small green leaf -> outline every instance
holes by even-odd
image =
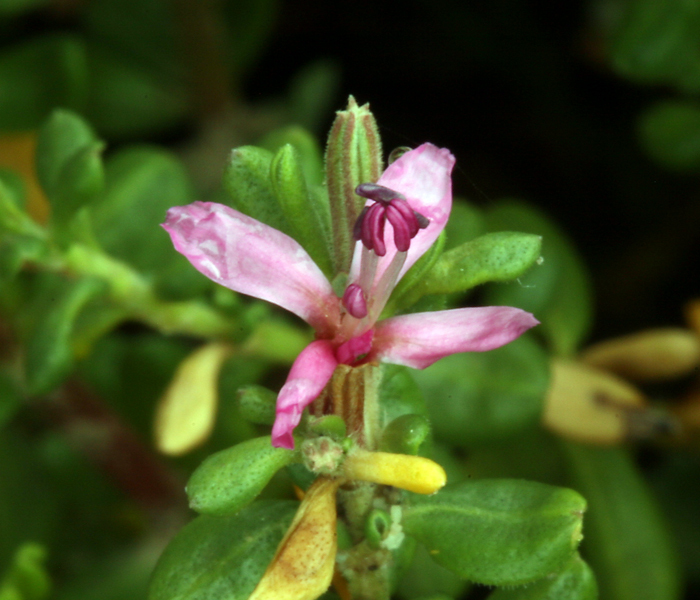
[[[590,510],[587,516],[584,550],[599,580],[601,600],[676,600],[681,597],[680,569],[677,553],[663,517],[650,490],[628,452],[622,449],[595,448],[566,442],[563,446],[570,461],[574,485],[589,500]]]
[[[449,570],[441,566],[434,561],[425,547],[418,543],[413,561],[399,581],[398,590],[403,598],[410,600],[423,600],[443,598],[461,598],[469,584]]]
[[[688,101],[664,101],[651,106],[639,117],[638,130],[641,141],[649,155],[661,165],[672,170],[696,172],[700,170],[700,103]]]
[[[54,195],[50,197],[52,210],[51,214],[53,221],[66,223],[84,206],[96,199],[103,190],[105,180],[102,159],[103,143],[98,141],[81,149],[67,161],[59,176]]]
[[[251,384],[239,388],[237,392],[241,415],[247,420],[253,423],[265,425],[273,425],[276,414],[276,402],[277,394],[271,390],[259,385]]]
[[[247,600],[263,574],[292,519],[299,503],[276,501],[260,501],[234,515],[225,517],[199,516],[178,533],[163,553],[155,569],[148,594],[148,600]]]
[[[439,439],[467,448],[490,441],[504,438],[537,422],[542,411],[542,399],[547,389],[549,380],[549,361],[547,355],[531,337],[527,335],[501,348],[483,353],[463,353],[446,357],[425,370],[411,373],[426,397],[431,399],[428,408],[435,433]]]
[[[590,284],[585,266],[572,244],[561,230],[541,212],[520,201],[506,200],[498,203],[487,214],[487,228],[492,231],[515,229],[542,236],[542,263],[515,282],[490,286],[487,292],[486,304],[516,306],[534,314],[541,324],[536,330],[546,336],[554,352],[560,355],[570,355],[574,353],[588,332],[592,317],[592,302]]]
[[[426,275],[421,286],[423,293],[432,294],[444,294],[465,291],[483,283],[494,281],[509,281],[521,276],[532,267],[540,256],[541,244],[541,237],[536,235],[510,232],[498,232],[484,235],[443,253]]]
[[[472,240],[486,233],[486,228],[484,211],[473,204],[462,199],[455,199],[453,203],[449,218],[445,228],[447,238],[446,249],[450,250]]]
[[[224,173],[223,184],[231,199],[234,208],[276,229],[289,233],[289,226],[280,209],[270,177],[273,154],[265,150],[251,146],[243,146],[232,151]]]
[[[595,576],[589,566],[583,561],[579,555],[575,554],[572,560],[562,571],[544,578],[528,586],[511,589],[499,589],[489,596],[487,600],[598,600],[598,591]]]
[[[586,506],[584,499],[574,491],[522,480],[481,480],[447,486],[434,496],[411,495],[404,511],[403,530],[426,546],[435,561],[466,579],[489,585],[518,585],[537,580],[563,568],[571,558],[581,538],[582,517]]]
[[[35,543],[27,542],[16,551],[13,562],[8,571],[0,582],[0,599],[7,600],[14,598],[21,600],[43,600],[48,598],[51,585],[49,577],[45,569],[46,551],[44,547]]]
[[[286,221],[289,225],[291,234],[306,250],[319,267],[327,274],[331,273],[330,258],[330,245],[322,226],[322,215],[328,213],[328,208],[318,207],[314,201],[322,197],[310,194],[305,181],[301,162],[298,153],[292,145],[287,144],[277,151],[271,163],[270,180],[278,202],[281,207]]]
[[[202,514],[225,515],[235,513],[254,500],[277,471],[295,460],[296,455],[293,451],[272,447],[270,436],[264,436],[243,442],[237,445],[209,456],[194,472],[187,485],[190,507]]]
[[[50,198],[56,195],[58,191],[61,174],[69,161],[84,149],[93,145],[98,139],[91,126],[75,113],[64,109],[55,109],[41,127],[37,141],[36,160],[37,175],[40,183],[45,192]]]
[[[27,390],[30,395],[38,395],[47,393],[59,384],[72,368],[74,357],[72,345],[72,335],[75,321],[84,305],[105,289],[101,281],[89,278],[74,281],[57,281],[57,285],[47,292],[42,310],[32,329],[27,345],[25,371]]]
[[[36,225],[24,210],[21,200],[17,195],[15,190],[2,178],[0,181],[0,231],[5,235],[8,233],[16,234],[20,236],[25,235],[36,238],[42,237],[43,232],[40,227]]]
[[[87,93],[87,73],[85,49],[81,40],[73,36],[64,34],[53,34],[37,37],[5,50],[0,56],[0,130],[18,131],[35,129],[54,107],[61,106],[77,109],[84,107]]]

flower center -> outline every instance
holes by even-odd
[[[406,259],[406,254],[410,247],[411,241],[419,231],[429,226],[429,219],[412,209],[403,195],[386,187],[371,183],[363,183],[356,188],[355,193],[374,202],[363,209],[354,226],[353,238],[363,244],[359,277],[347,286],[342,299],[342,303],[351,319],[345,323],[344,334],[350,338],[361,333],[373,325],[387,301],[395,285]],[[393,237],[397,252],[378,274],[379,258],[386,255],[385,228],[387,220],[393,229]]]
[[[386,252],[386,245],[384,239],[384,230],[387,219],[393,228],[395,245],[399,252],[405,252],[409,249],[411,239],[417,234],[419,230],[427,227],[429,223],[428,219],[411,208],[403,195],[386,187],[370,183],[359,184],[355,191],[360,196],[373,200],[375,204],[365,207],[359,216],[354,227],[353,236],[355,240],[361,240],[367,250],[373,250],[377,256],[384,256]]]

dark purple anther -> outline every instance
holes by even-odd
[[[397,250],[404,253],[410,248],[410,240],[417,234],[419,230],[427,227],[429,223],[428,219],[411,208],[403,195],[386,187],[370,183],[364,183],[356,187],[356,194],[374,201],[373,205],[365,207],[360,214],[353,229],[353,236],[355,240],[361,240],[366,249],[373,250],[379,256],[384,256],[386,252],[386,246],[384,240],[384,230],[386,219],[392,225],[394,233],[394,240]]]

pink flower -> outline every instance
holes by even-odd
[[[164,228],[169,232],[176,248],[205,276],[235,291],[277,304],[302,318],[316,330],[316,338],[296,359],[279,394],[272,436],[273,446],[294,448],[293,432],[304,409],[322,392],[338,364],[356,365],[375,360],[423,369],[443,357],[460,352],[491,350],[515,339],[538,322],[532,315],[514,307],[467,308],[403,315],[377,321],[397,281],[435,241],[447,222],[452,203],[451,176],[454,158],[449,151],[425,143],[390,164],[377,183],[359,185],[357,192],[369,199],[354,231],[357,241],[347,288],[342,298],[337,297],[327,279],[300,244],[283,233],[226,206],[214,203],[196,202],[187,206],[170,208]]]

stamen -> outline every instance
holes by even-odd
[[[350,315],[358,319],[364,318],[368,314],[366,296],[360,285],[354,283],[347,286],[342,299],[342,303]]]
[[[373,251],[379,256],[384,256],[386,252],[386,245],[384,241],[384,229],[387,218],[393,227],[395,244],[398,252],[406,252],[410,247],[410,240],[416,236],[419,230],[426,228],[429,224],[429,219],[412,209],[403,195],[386,187],[371,183],[364,183],[356,187],[356,193],[375,202],[375,204],[365,207],[360,214],[354,226],[353,233],[354,240],[362,241],[365,248]]]

